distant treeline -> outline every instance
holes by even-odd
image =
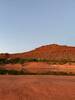
[[[8,58],[0,58],[0,64],[11,64],[9,63],[14,64],[22,64],[26,62],[46,62],[50,64],[63,64],[70,63],[68,64],[75,63],[75,61],[67,60],[69,59],[56,60],[50,60],[38,58],[14,58],[16,59]]]

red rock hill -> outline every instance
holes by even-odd
[[[39,58],[44,59],[55,60],[59,60],[57,61],[61,60],[65,60],[64,59],[72,61],[75,61],[75,47],[62,45],[52,44],[50,45],[42,46],[31,51],[22,53],[12,54],[0,54],[0,58]]]

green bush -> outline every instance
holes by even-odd
[[[0,74],[7,74],[7,70],[0,70]]]
[[[7,63],[7,59],[5,58],[0,58],[0,64],[6,64]]]

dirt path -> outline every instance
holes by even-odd
[[[46,75],[42,76],[41,74],[41,76],[37,75],[38,76],[34,75],[36,76],[11,76],[7,75],[5,76],[0,76],[0,100],[75,100],[75,76],[52,76]]]

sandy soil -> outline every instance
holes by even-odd
[[[0,100],[75,100],[75,76],[52,76],[46,75],[42,76],[41,74],[41,76],[37,75],[38,76],[34,75],[36,76],[13,76],[5,75],[7,76],[3,75],[5,76],[0,76]]]

